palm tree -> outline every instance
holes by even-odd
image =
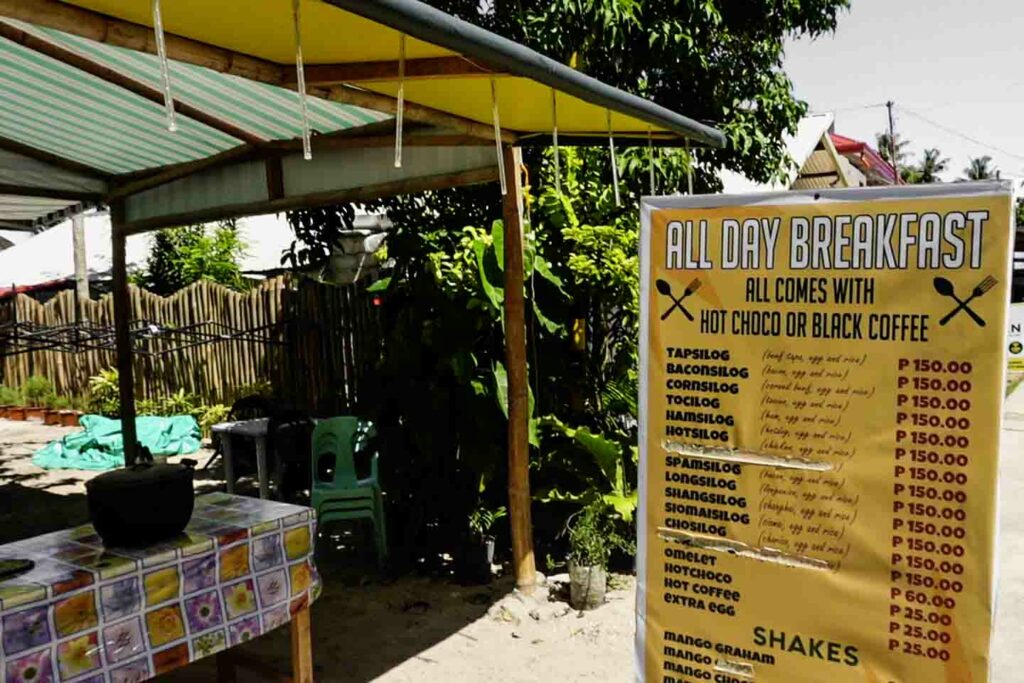
[[[893,165],[892,154],[893,147],[888,132],[876,133],[876,141],[878,150],[883,159]],[[895,140],[896,160],[898,166],[902,168],[906,167],[906,163],[907,156],[906,147],[910,144],[908,140],[904,140],[898,133],[893,136]]]
[[[930,148],[924,150],[922,161],[916,169],[915,178],[915,182],[924,183],[929,183],[942,182],[938,175],[948,169],[949,158],[942,157],[940,150],[936,148]]]
[[[970,159],[969,164],[963,171],[965,180],[977,180],[998,179],[1000,176],[1000,171],[991,165],[992,159],[989,155]]]

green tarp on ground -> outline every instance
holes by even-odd
[[[120,421],[96,415],[86,415],[81,418],[82,431],[73,433],[36,451],[32,460],[33,464],[46,469],[70,469],[104,471],[124,466],[123,442]],[[137,418],[136,423],[139,443],[148,448],[154,456],[171,456],[191,454],[200,449],[200,430],[197,421],[190,416],[161,417],[148,416]]]

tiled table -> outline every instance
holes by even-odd
[[[320,583],[313,561],[315,518],[309,508],[217,493],[197,497],[195,513],[185,533],[176,539],[144,549],[105,549],[90,524],[1,546],[0,559],[29,558],[37,563],[33,571],[0,583],[0,677],[9,683],[61,681],[118,683],[143,680],[229,648],[290,622],[292,626],[293,669],[296,681],[311,681],[312,671],[309,637],[309,607],[319,594]]]

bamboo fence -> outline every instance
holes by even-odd
[[[342,411],[354,409],[360,382],[379,357],[380,336],[376,311],[362,285],[335,286],[284,276],[268,280],[241,294],[213,282],[199,281],[166,298],[130,285],[130,299],[134,320],[145,320],[166,328],[212,322],[265,337],[263,341],[231,339],[211,342],[155,355],[135,355],[134,366],[137,398],[156,398],[182,390],[211,402],[231,403],[245,386],[269,383],[278,395],[298,407],[311,410]],[[17,387],[33,374],[50,378],[59,396],[80,396],[88,391],[89,378],[116,364],[113,350],[84,349],[73,352],[46,350],[8,354],[0,341],[0,384]],[[0,301],[0,325],[14,320],[58,327],[80,321],[113,326],[113,301],[110,295],[77,304],[74,290],[65,290],[43,304],[23,294]],[[150,342],[150,349],[164,351],[168,342]]]

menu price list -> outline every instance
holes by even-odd
[[[964,581],[967,532],[971,410],[974,387],[972,362],[954,359],[900,358],[897,363],[897,386],[894,441],[892,543],[888,651],[946,662],[952,657],[949,647],[955,637],[955,613],[959,598],[965,588]]]

